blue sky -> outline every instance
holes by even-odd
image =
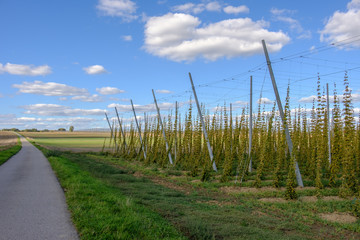
[[[287,84],[291,89],[291,103],[293,107],[311,108],[311,96],[316,95],[316,81],[319,73],[323,87],[328,82],[331,96],[336,82],[338,93],[342,94],[344,73],[348,71],[356,115],[359,111],[360,91],[359,75],[360,71],[360,0],[316,1],[264,1],[237,1],[233,0],[223,1],[201,0],[197,1],[137,0],[45,1],[4,0],[0,2],[1,39],[0,43],[0,128],[21,128],[56,129],[73,125],[76,130],[108,126],[104,119],[104,111],[114,118],[114,105],[118,108],[125,121],[131,118],[129,99],[132,99],[140,116],[145,112],[155,115],[151,90],[155,90],[161,108],[165,114],[177,101],[186,109],[191,93],[188,72],[191,72],[198,91],[199,100],[206,104],[206,109],[212,113],[216,106],[233,103],[235,115],[247,104],[249,97],[249,80],[251,74],[254,79],[254,100],[261,98],[271,107],[275,100],[261,44],[263,38],[267,43],[281,97],[285,99]]]

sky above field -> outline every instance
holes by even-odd
[[[161,110],[165,115],[178,102],[184,112],[187,107],[192,92],[188,73],[191,72],[200,100],[211,115],[220,106],[232,104],[235,116],[249,103],[249,76],[253,76],[254,101],[260,100],[271,108],[275,99],[262,47],[261,40],[265,40],[271,59],[281,98],[285,99],[287,86],[290,84],[291,106],[309,109],[312,105],[312,96],[316,95],[316,82],[319,76],[323,90],[327,82],[332,96],[335,82],[338,94],[342,94],[344,74],[348,74],[356,114],[359,114],[360,90],[360,0],[345,1],[309,0],[298,1],[280,0],[275,1],[225,0],[174,1],[166,0],[92,0],[86,1],[2,0],[0,6],[1,35],[0,44],[0,128],[27,128],[50,129],[67,128],[71,125],[75,126],[75,130],[107,127],[103,112],[108,112],[110,119],[115,116],[114,107],[118,108],[120,116],[127,123],[132,117],[130,98],[134,103],[138,116],[155,114],[151,89],[155,91]]]

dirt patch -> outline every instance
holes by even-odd
[[[307,190],[315,190],[318,188],[314,187],[296,187],[296,191]]]
[[[288,201],[282,198],[259,198],[261,199],[257,199],[262,202],[275,203],[285,203]]]
[[[255,216],[267,216],[269,215],[265,213],[257,210],[256,210],[251,213],[251,214]]]
[[[315,196],[303,196],[299,198],[300,201],[305,202],[317,202],[318,198]]]
[[[210,205],[214,205],[222,207],[225,206],[229,206],[233,204],[234,204],[234,203],[226,201],[219,201],[215,200],[211,200],[209,201],[197,201],[197,203],[204,203]]]
[[[244,187],[237,187],[227,186],[225,187],[221,187],[220,190],[228,194],[245,193],[259,193],[269,191],[281,191],[285,190],[285,188],[281,188],[267,187],[258,188]]]
[[[139,178],[141,177],[145,177],[144,176],[141,172],[136,172],[132,175]]]
[[[184,186],[180,186],[168,180],[157,177],[149,177],[150,180],[155,183],[171,189],[173,189],[186,194],[187,195],[189,195],[191,193],[192,189],[190,189]]]
[[[195,183],[200,183],[202,181],[198,179],[194,179],[196,180],[193,180],[190,182]]]
[[[341,213],[336,212],[332,213],[323,213],[319,214],[319,217],[323,219],[331,222],[346,223],[353,223],[357,221],[357,218],[348,213]]]
[[[322,199],[320,200],[327,201],[341,201],[348,200],[343,198],[342,198],[338,196],[325,196],[320,198]]]

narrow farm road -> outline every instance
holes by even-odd
[[[23,137],[21,137],[22,147],[19,153],[0,166],[0,240],[32,239],[41,240],[49,239],[53,240],[60,239],[78,239],[77,233],[71,221],[63,191],[56,178],[47,160],[43,154]]]

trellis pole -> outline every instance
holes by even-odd
[[[331,130],[330,115],[329,98],[329,87],[327,82],[326,86],[327,92],[327,110],[328,126],[328,146],[329,162],[329,167],[330,167],[332,159],[331,158]]]
[[[277,102],[278,107],[282,121],[284,129],[285,129],[286,138],[290,154],[292,154],[293,146],[293,145],[289,131],[287,124],[285,120],[284,114],[283,110],[282,105],[278,91],[274,75],[272,68],[271,63],[266,46],[265,40],[262,40],[263,49],[265,54],[266,59],[273,87]],[[303,183],[302,178],[298,164],[298,163],[295,159],[295,171],[297,182],[299,187],[304,187]]]
[[[169,148],[168,142],[167,140],[165,131],[161,117],[160,110],[158,106],[154,91],[152,88],[152,93],[154,98],[154,102],[157,110],[158,119],[162,129],[163,136],[165,141],[166,146],[166,150],[168,153],[169,161],[172,165],[173,163],[172,157],[171,155],[171,151],[170,153]]]
[[[207,142],[208,152],[209,152],[210,160],[212,164],[213,170],[217,172],[217,169],[216,164],[213,158],[213,154],[209,140],[205,125],[201,111],[201,110],[196,93],[196,91],[193,82],[192,77],[190,72],[189,75],[189,76],[192,87],[193,92],[196,103],[202,126],[206,142]]]
[[[111,145],[111,138],[114,138],[114,143],[116,147],[116,136],[114,136],[114,133],[113,128],[110,123],[109,119],[106,112],[105,113],[106,119],[108,123],[110,130],[111,135],[110,139],[110,143]],[[110,145],[108,146],[111,147]],[[115,150],[116,152],[116,149]]]
[[[178,127],[176,122],[175,121],[176,125],[175,123],[175,129],[174,144],[174,151],[175,163],[177,160],[177,150],[178,152],[177,145],[177,137],[178,133],[177,128]],[[176,116],[175,116],[177,119],[178,115],[177,117],[178,111],[178,103],[176,100],[175,105],[175,112]]]
[[[143,144],[141,133],[141,130],[138,123],[135,111],[133,104],[133,101],[130,99],[131,104],[135,120],[139,135],[139,137],[142,149],[143,149],[144,158],[146,159],[146,150]]]
[[[252,159],[251,154],[252,144],[252,140],[253,122],[253,114],[252,109],[253,111],[253,106],[252,85],[252,76],[250,76],[250,91],[249,116],[249,143],[248,156],[250,160],[249,163],[248,171],[251,172],[252,172]]]
[[[121,133],[123,137],[124,141],[125,151],[127,150],[127,147],[125,134],[123,129],[122,126],[119,116],[116,106],[115,109],[119,125]]]

